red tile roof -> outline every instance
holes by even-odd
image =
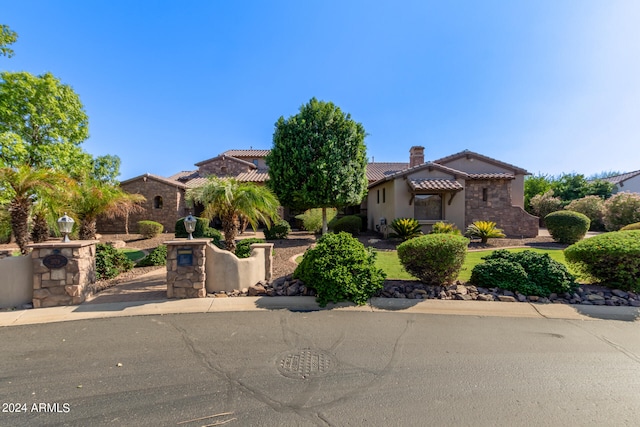
[[[223,153],[223,155],[235,157],[250,157],[259,158],[267,156],[271,151],[267,149],[265,150],[257,150],[251,149],[245,150],[239,149],[241,150],[231,149],[233,150],[228,150]]]
[[[408,168],[409,163],[391,163],[380,162],[376,163],[368,163],[366,171],[367,178],[370,183],[384,178],[388,176]]]
[[[459,191],[463,189],[463,187],[459,182],[454,180],[438,179],[409,179],[408,182],[412,190],[417,191]]]
[[[622,174],[605,178],[601,179],[604,181],[610,182],[617,185],[618,184],[634,177],[640,175],[640,170],[636,171],[635,171]]]

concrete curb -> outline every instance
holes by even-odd
[[[93,304],[0,312],[0,327],[26,325],[102,318],[189,313],[210,313],[252,311],[286,310],[298,312],[326,310],[386,313],[452,315],[490,317],[554,319],[571,320],[609,320],[638,321],[640,317],[640,308],[632,307],[622,307],[552,304],[543,304],[467,301],[391,299],[387,298],[373,298],[366,306],[357,306],[350,303],[330,304],[325,308],[320,308],[313,297],[297,297],[250,297],[187,299]]]

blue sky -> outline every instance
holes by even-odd
[[[634,0],[438,1],[175,1],[16,1],[0,0],[0,21],[19,33],[13,58],[0,57],[0,69],[38,74],[50,71],[78,93],[90,118],[90,137],[82,146],[93,155],[116,154],[122,158],[121,180],[149,172],[164,176],[194,168],[194,163],[216,156],[228,149],[271,148],[275,121],[281,116],[290,117],[312,97],[333,102],[366,127],[368,155],[378,161],[408,161],[410,146],[423,144],[427,161],[468,149],[520,166],[534,173],[578,172],[589,175],[603,171],[632,171],[640,168],[640,2]]]

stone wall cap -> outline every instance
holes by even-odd
[[[75,241],[66,242],[56,241],[50,241],[39,243],[35,243],[27,245],[27,247],[32,249],[51,248],[75,248],[88,246],[93,245],[100,243],[100,241],[96,240],[79,240]]]
[[[169,241],[164,242],[164,244],[169,245],[203,245],[208,243],[212,240],[211,239],[205,238],[195,238],[191,240],[189,240],[185,238],[181,239],[177,239]]]

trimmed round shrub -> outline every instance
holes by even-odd
[[[639,230],[640,230],[640,222],[635,223],[631,224],[625,226],[620,229],[620,231]]]
[[[266,240],[275,240],[286,239],[291,230],[289,223],[286,220],[282,219],[271,225],[271,227],[263,229]]]
[[[548,214],[544,219],[546,226],[554,241],[565,244],[572,244],[583,239],[590,226],[590,220],[586,215],[576,212],[565,210],[567,211],[559,211]]]
[[[157,236],[162,233],[163,229],[163,225],[157,222],[148,220],[138,221],[138,228],[139,234],[141,234],[144,238],[148,239],[153,238]]]
[[[574,269],[580,272],[586,278],[590,278],[607,287],[640,292],[640,230],[631,230],[606,233],[586,239],[566,248],[564,252],[566,259]]]
[[[450,234],[430,234],[408,240],[398,246],[397,251],[400,262],[408,273],[429,285],[441,285],[453,282],[459,274],[465,258],[469,240],[461,236]]]
[[[131,270],[135,264],[132,261],[128,259],[124,253],[107,244],[100,244],[96,244],[96,279],[110,279],[115,277],[124,272]]]
[[[484,257],[485,263],[477,265],[472,271],[471,282],[477,286],[488,287],[497,287],[526,295],[548,296],[552,293],[562,293],[572,291],[576,285],[574,276],[568,271],[564,265],[554,260],[547,254],[542,254],[531,251],[514,252],[505,250],[496,250],[486,257]],[[509,278],[510,271],[514,275],[513,280]],[[522,276],[521,271],[525,271],[525,281]],[[495,267],[496,272],[492,274],[492,267]],[[514,264],[510,267],[506,264]]]
[[[608,199],[605,203],[604,214],[603,219],[605,226],[608,231],[616,231],[629,224],[640,222],[640,193],[620,192]]]
[[[250,245],[257,243],[265,243],[265,239],[255,238],[249,238],[241,240],[237,243],[235,251],[235,255],[239,258],[248,258],[251,254],[251,250]]]
[[[603,219],[605,202],[600,196],[590,195],[579,199],[571,201],[565,208],[567,210],[581,213],[587,216],[591,221],[589,229],[591,231],[605,231]]]
[[[333,221],[332,225],[332,229],[334,233],[345,232],[349,233],[353,236],[359,235],[362,225],[362,221],[360,217],[355,215],[346,216]]]
[[[385,278],[385,273],[375,266],[376,254],[371,248],[367,248],[355,238],[344,232],[327,234],[318,239],[316,246],[307,250],[301,262],[294,272],[294,277],[302,280],[306,286],[315,290],[318,304],[324,307],[329,302],[351,301],[359,305],[363,305],[382,288]]]
[[[146,257],[139,261],[136,265],[137,267],[156,266],[161,266],[166,265],[167,251],[167,245],[160,245],[152,250]]]

